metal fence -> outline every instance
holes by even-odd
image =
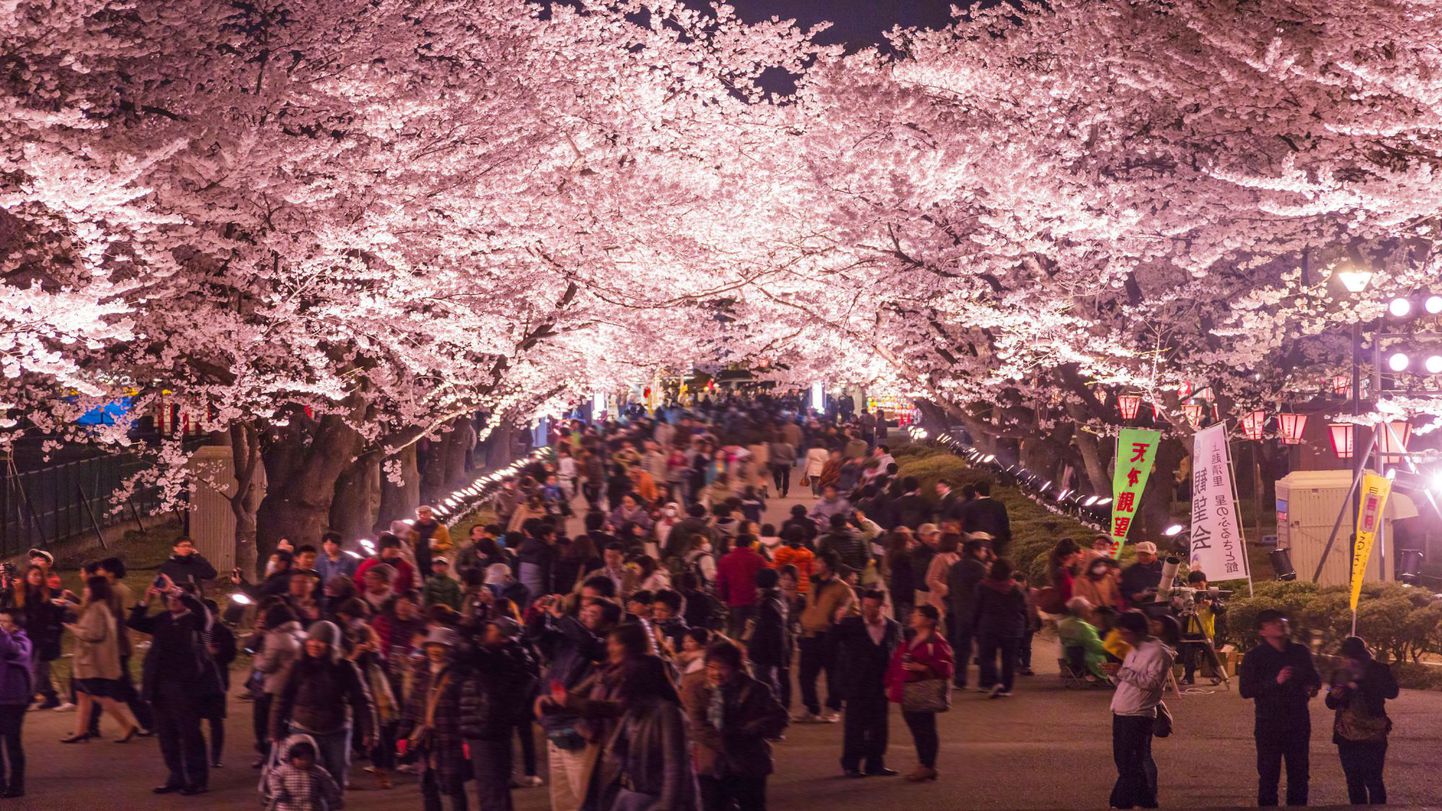
[[[142,489],[134,494],[119,516],[112,515],[109,498],[126,479],[149,464],[135,454],[108,454],[53,464],[23,471],[9,461],[0,462],[0,557],[14,556],[34,547],[46,547],[121,521],[138,521],[138,516],[155,511],[158,506],[158,491]]]

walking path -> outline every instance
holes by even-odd
[[[909,809],[1053,809],[1104,808],[1113,778],[1108,691],[1065,689],[1056,674],[1056,641],[1040,636],[1035,647],[1036,677],[1022,679],[1012,699],[990,700],[977,693],[956,693],[953,709],[941,717],[940,781],[915,786],[896,778],[847,779],[840,776],[841,725],[795,725],[777,748],[776,772],[770,783],[771,809],[825,808],[829,811],[884,811]],[[250,769],[250,703],[232,700],[225,768],[213,772],[211,793],[201,798],[153,797],[148,790],[164,778],[159,752],[153,738],[118,747],[107,740],[75,745],[57,743],[74,722],[74,715],[35,711],[27,717],[25,733],[30,769],[28,798],[0,802],[0,809],[97,810],[111,807],[255,809],[257,772]],[[1163,805],[1196,809],[1253,806],[1256,799],[1251,704],[1220,688],[1169,700],[1177,720],[1175,736],[1155,743]],[[1442,693],[1407,691],[1388,707],[1396,723],[1387,764],[1391,804],[1417,806],[1436,801],[1437,718],[1442,715]],[[1312,804],[1344,804],[1345,789],[1331,737],[1331,716],[1318,700],[1313,701]],[[421,807],[414,778],[403,777],[395,790],[349,792],[346,808],[357,811]],[[898,712],[891,713],[889,764],[904,771],[914,765],[914,750]],[[549,806],[545,788],[515,791],[517,811],[541,811]],[[812,502],[807,496],[769,503],[766,520],[779,522],[792,504]]]

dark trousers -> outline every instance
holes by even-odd
[[[252,703],[252,729],[255,739],[255,748],[263,757],[270,753],[269,727],[269,716],[273,700],[273,696],[267,693],[263,693],[255,697]]]
[[[1000,672],[1000,683],[1003,691],[1009,692],[1013,689],[1015,672],[1021,641],[1019,637],[1002,637],[985,634],[978,639],[978,647],[980,662],[979,685],[982,689],[988,689],[997,684],[997,660],[999,655],[1001,661]]]
[[[5,760],[0,760],[0,785],[17,792],[24,790],[26,761],[23,748],[21,731],[27,708],[27,704],[0,704],[0,743],[4,748]],[[5,770],[8,760],[8,776]]]
[[[1181,641],[1179,653],[1184,666],[1184,680],[1189,682],[1193,680],[1199,664],[1206,654],[1207,650],[1205,641],[1191,640],[1185,639]]]
[[[790,465],[772,465],[771,468],[777,495],[781,497],[786,497],[789,492],[789,488],[792,468]]]
[[[1278,805],[1278,790],[1283,762],[1285,758],[1287,778],[1286,805],[1291,806],[1305,806],[1308,802],[1310,727],[1296,729],[1257,729],[1255,735],[1257,753],[1258,787],[1258,805],[1265,807]]]
[[[704,811],[766,811],[766,776],[754,776],[728,775],[721,778],[706,776],[699,777],[698,782]]]
[[[1387,745],[1386,740],[1379,742],[1338,742],[1338,750],[1347,785],[1349,803],[1353,805],[1384,805],[1387,801],[1383,776]]]
[[[510,734],[501,739],[467,739],[476,786],[478,807],[484,811],[513,811],[510,785],[512,767],[512,754]],[[552,780],[565,780],[564,775],[552,773]]]
[[[398,729],[399,722],[379,723],[376,736],[377,742],[369,754],[372,766],[376,769],[390,771],[395,769],[397,765],[397,758],[396,754],[397,746],[396,736]]]
[[[888,743],[888,701],[878,688],[877,694],[863,698],[849,698],[845,700],[843,753],[840,764],[844,770],[863,770],[867,772],[878,772],[885,767],[884,758]]]
[[[528,776],[536,776],[538,767],[537,760],[534,720],[528,712],[525,718],[519,722],[516,727],[520,744],[524,774]]]
[[[806,710],[813,714],[819,714],[821,709],[816,683],[821,673],[825,672],[827,691],[826,707],[831,710],[839,710],[842,704],[835,692],[833,679],[835,651],[834,645],[826,632],[810,637],[801,637],[798,642],[800,652],[799,677],[802,701]]]
[[[1137,807],[1157,808],[1157,771],[1151,750],[1154,722],[1152,717],[1113,715],[1113,755],[1118,774],[1110,799],[1110,806],[1125,809]]]
[[[428,769],[422,774],[421,789],[424,811],[444,811],[443,797],[449,798],[452,811],[467,811],[468,803],[463,783],[459,785],[452,794],[443,794],[433,770]]]
[[[954,662],[955,669],[953,679],[954,686],[965,687],[967,683],[967,673],[973,659],[974,644],[973,627],[969,619],[964,622],[959,621],[952,617],[948,621],[949,640],[953,648]]]
[[[46,702],[54,702],[58,701],[59,696],[54,684],[50,659],[36,659],[33,672],[36,692],[43,696]]]
[[[747,621],[755,616],[756,609],[755,605],[728,606],[728,621],[727,634],[736,640],[742,638],[744,629]]]
[[[935,712],[911,712],[903,711],[902,716],[911,733],[917,753],[919,763],[922,767],[935,769],[939,748],[939,741]]]
[[[205,787],[208,782],[208,763],[206,759],[206,743],[201,731],[201,718],[197,699],[191,686],[170,682],[158,682],[153,704],[155,725],[154,729],[168,772],[167,785]]]
[[[220,764],[224,747],[225,733],[225,718],[218,716],[211,716],[206,719],[209,733],[208,737],[210,760],[210,764]]]
[[[1030,670],[1032,659],[1032,647],[1035,632],[1029,628],[1022,637],[1017,657],[1020,670]]]

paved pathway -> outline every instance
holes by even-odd
[[[897,809],[1053,809],[1104,808],[1114,773],[1111,760],[1108,692],[1065,690],[1055,673],[1055,641],[1040,637],[1034,650],[1039,676],[1022,680],[1014,699],[992,701],[976,693],[957,694],[953,710],[941,718],[940,781],[916,786],[894,778],[843,779],[839,775],[840,725],[793,726],[777,751],[777,772],[770,784],[771,808],[882,811]],[[74,720],[73,714],[31,713],[25,731],[30,764],[30,797],[0,802],[3,809],[101,809],[113,807],[255,809],[257,773],[249,769],[249,704],[233,701],[226,767],[213,774],[212,792],[203,798],[153,797],[148,792],[164,775],[154,739],[118,746],[106,741],[66,746],[56,742]],[[1221,689],[1172,700],[1177,721],[1177,734],[1155,744],[1163,805],[1196,809],[1252,806],[1255,794],[1250,704]],[[1387,768],[1392,805],[1415,806],[1437,802],[1437,756],[1442,737],[1435,720],[1442,715],[1442,693],[1408,691],[1389,707],[1396,724]],[[1312,798],[1315,805],[1344,804],[1345,791],[1330,734],[1331,719],[1319,700],[1313,702]],[[351,791],[346,807],[354,811],[421,807],[415,780],[408,778],[392,791]],[[905,771],[915,765],[910,740],[897,712],[891,715],[890,764]],[[539,811],[549,807],[545,788],[514,792],[519,811]],[[767,515],[781,515],[793,502],[773,504]]]

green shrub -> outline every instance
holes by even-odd
[[[1227,640],[1243,649],[1256,645],[1255,616],[1264,609],[1279,609],[1290,617],[1294,636],[1302,642],[1316,642],[1322,651],[1333,651],[1351,631],[1350,590],[1343,586],[1321,588],[1310,582],[1272,582],[1257,583],[1254,596],[1235,599],[1229,604]],[[1442,652],[1442,605],[1433,605],[1429,593],[1391,583],[1364,585],[1358,608],[1358,634],[1366,639],[1379,658],[1395,662],[1418,661],[1425,654]]]

